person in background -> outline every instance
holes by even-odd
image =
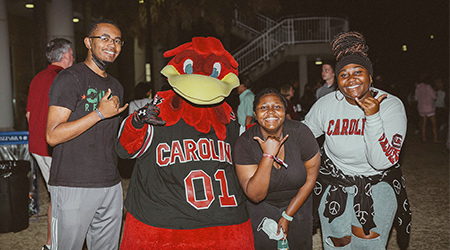
[[[299,104],[300,102],[300,85],[298,80],[291,80],[290,83],[294,90],[294,95],[291,99],[292,102],[296,104]],[[299,110],[298,112],[300,112]]]
[[[292,101],[292,99],[294,95],[295,90],[294,89],[291,85],[287,84],[285,84],[280,88],[280,92],[285,98],[287,102],[286,113],[286,118],[295,120],[299,120],[299,115],[297,110],[297,106],[294,105]]]
[[[134,100],[129,103],[129,107],[128,112],[130,114],[134,113],[134,111],[139,109],[143,107],[150,102],[151,102],[151,87],[150,83],[146,82],[139,82],[135,87],[135,89]]]
[[[444,132],[445,127],[448,126],[448,114],[449,116],[448,107],[448,102],[447,104],[448,99],[447,95],[445,91],[442,79],[439,78],[434,80],[434,88],[436,92],[436,99],[435,103],[436,111],[436,122],[439,132]]]
[[[303,120],[305,116],[309,111],[312,106],[316,101],[317,100],[315,95],[316,85],[317,84],[309,82],[305,85],[304,90],[304,92],[299,102],[301,107],[300,116],[300,120]]]
[[[368,48],[364,38],[359,32],[343,32],[336,35],[331,43],[337,61],[336,69],[338,88],[334,94],[326,95],[317,101],[306,116],[304,122],[316,137],[325,135],[322,154],[322,163],[318,180],[314,189],[318,202],[318,214],[320,218],[323,249],[385,249],[393,223],[395,222],[400,249],[406,249],[409,243],[409,239],[411,214],[399,162],[399,156],[406,134],[407,121],[404,107],[399,98],[372,86],[373,76],[373,66],[367,54]]]
[[[73,53],[72,44],[69,40],[62,38],[56,38],[47,43],[46,48],[46,57],[49,63],[46,69],[38,73],[33,79],[30,85],[28,96],[26,117],[29,125],[29,150],[39,166],[40,170],[48,189],[48,184],[50,172],[50,168],[52,159],[48,151],[48,147],[45,136],[45,132],[47,121],[49,99],[48,95],[50,87],[55,77],[60,71],[73,65],[74,60]],[[47,240],[42,249],[49,250],[51,243],[51,235],[50,231],[51,227],[51,199],[50,199],[48,211],[48,225]]]
[[[234,146],[234,160],[236,167],[236,172],[242,188],[249,199],[247,203],[255,240],[255,249],[276,249],[277,242],[269,239],[262,231],[258,231],[258,225],[265,216],[278,221],[277,233],[283,231],[287,238],[290,249],[312,249],[312,201],[310,195],[318,174],[320,163],[319,148],[310,130],[302,122],[286,119],[286,100],[276,89],[267,88],[257,93],[254,103],[255,118],[257,123],[242,134]]]
[[[405,103],[408,120],[408,122],[410,130],[414,131],[414,134],[419,134],[420,132],[420,116],[418,112],[417,106],[417,102],[415,99],[415,90],[418,84],[416,81],[414,82],[410,82],[407,86],[407,91],[408,91]]]
[[[117,116],[127,108],[128,104],[122,105],[123,95],[123,87],[116,79],[106,73],[106,67],[114,61],[120,53],[123,43],[121,37],[122,33],[116,24],[110,20],[102,19],[91,23],[87,36],[83,39],[88,52],[85,61],[74,65],[58,74],[49,90],[49,106],[46,133],[46,138],[49,145],[54,147],[52,163],[50,173],[49,188],[53,203],[52,212],[51,249],[82,249],[84,241],[89,249],[118,249],[122,219],[123,193],[120,176],[117,167],[118,157],[115,151],[116,138],[121,118]]]
[[[237,116],[240,127],[240,134],[242,134],[246,129],[248,125],[252,124],[253,120],[253,103],[255,96],[251,89],[252,82],[249,78],[244,76],[237,89],[239,97],[239,103],[237,111]]]
[[[152,95],[151,84],[143,81],[138,83],[135,87],[134,94],[134,100],[129,103],[128,109],[128,113],[131,114],[135,111],[143,107],[152,101],[151,96]],[[122,159],[119,157],[119,161],[118,165],[120,174],[122,178],[130,178],[132,172],[134,168],[135,159]],[[165,85],[162,86],[165,87]]]
[[[331,62],[327,62],[322,65],[322,71],[321,76],[324,82],[322,86],[316,90],[316,99],[319,99],[325,95],[331,93],[335,91],[337,87],[337,84],[335,79],[334,64],[330,63]]]
[[[419,77],[419,82],[415,90],[415,99],[417,102],[417,107],[419,114],[421,118],[420,127],[422,138],[422,142],[426,142],[427,140],[426,130],[427,126],[427,120],[429,119],[431,122],[434,143],[441,143],[438,138],[437,128],[436,123],[436,106],[435,108],[436,93],[434,89],[428,83],[428,77],[426,73],[422,73]]]

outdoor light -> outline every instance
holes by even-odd
[[[322,61],[320,57],[318,57],[317,59],[316,57],[315,65],[322,65]]]
[[[144,0],[139,0],[139,4],[144,4]]]
[[[408,46],[404,45],[403,44],[402,49],[405,53],[407,51],[407,47]]]
[[[32,3],[27,3],[29,4],[25,4],[25,7],[28,9],[33,9],[34,8],[34,4]]]
[[[73,23],[77,23],[81,20],[78,18],[74,17],[73,19]]]
[[[434,35],[430,35],[430,38],[433,39],[434,39]]]

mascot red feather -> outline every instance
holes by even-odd
[[[231,149],[238,137],[238,126],[231,108],[224,100],[239,83],[237,68],[238,64],[217,38],[209,37],[194,37],[192,41],[164,53],[164,57],[174,57],[161,72],[167,79],[173,90],[158,92],[153,101],[130,116],[123,122],[120,130],[117,151],[122,158],[137,158],[127,193],[125,205],[128,211],[122,240],[121,249],[254,249],[252,230],[245,202],[246,198],[239,184],[232,161]]]

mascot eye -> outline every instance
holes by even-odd
[[[216,78],[220,75],[221,71],[221,64],[219,62],[215,62],[217,63],[214,63],[212,72],[210,76]]]
[[[184,61],[183,68],[184,72],[187,74],[192,74],[193,72],[193,61],[191,59],[187,59]]]

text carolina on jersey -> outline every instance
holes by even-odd
[[[196,142],[191,139],[185,139],[181,142],[177,140],[172,141],[171,146],[167,143],[159,143],[156,148],[157,164],[162,167],[174,164],[177,158],[180,163],[184,163],[192,161],[209,160],[217,161],[222,162],[227,162],[232,165],[231,154],[231,149],[230,144],[223,141],[217,141],[217,150],[214,142],[212,139],[201,138]]]

